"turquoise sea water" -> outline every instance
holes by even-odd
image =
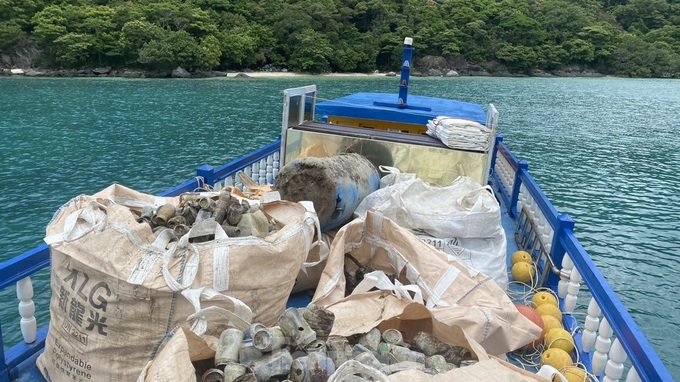
[[[680,381],[680,309],[675,282],[680,274],[680,177],[676,169],[680,161],[677,129],[680,125],[680,83],[676,80],[587,79],[577,78],[471,78],[412,78],[410,94],[439,95],[480,103],[493,103],[501,113],[501,129],[506,142],[519,157],[529,162],[529,169],[560,212],[569,213],[576,221],[576,234],[662,358],[674,377]],[[317,83],[320,98],[330,98],[358,91],[397,92],[397,79],[388,77],[334,78],[312,78],[164,80],[0,78],[0,233],[0,262],[42,243],[45,227],[58,207],[80,193],[91,194],[115,182],[146,193],[157,193],[194,176],[196,167],[204,163],[217,166],[275,139],[280,131],[282,89]],[[7,345],[19,340],[17,302],[14,289],[0,292],[0,320]],[[37,306],[48,307],[49,273],[43,272],[33,277]],[[40,326],[47,324],[46,308],[37,314]]]

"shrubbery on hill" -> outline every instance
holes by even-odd
[[[144,0],[140,1],[76,0],[54,2],[43,0],[0,0],[0,67],[87,68],[109,66],[116,68],[167,69],[181,66],[189,70],[227,70],[256,69],[266,65],[313,73],[332,72],[363,72],[398,69],[401,55],[400,47],[404,37],[412,36],[419,56],[441,56],[452,64],[461,63],[488,70],[530,75],[537,70],[551,72],[577,67],[609,74],[649,77],[680,77],[680,4],[663,0],[438,0],[412,1],[352,0]]]

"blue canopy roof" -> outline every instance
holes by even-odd
[[[315,113],[318,116],[328,115],[342,117],[382,120],[405,123],[426,125],[427,121],[438,116],[447,116],[472,120],[484,125],[486,124],[486,114],[481,105],[448,99],[411,95],[407,96],[407,108],[398,108],[396,104],[397,94],[385,93],[356,93],[351,95],[317,103]]]

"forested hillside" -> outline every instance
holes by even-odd
[[[680,0],[185,0],[61,0],[0,0],[0,67],[85,68],[108,66],[116,68],[169,69],[180,66],[188,70],[227,70],[258,69],[267,66],[307,72],[363,72],[398,69],[403,37],[412,36],[418,57],[429,55],[443,57],[452,67],[469,65],[478,66],[490,72],[530,73],[534,70],[552,71],[576,66],[609,74],[642,77],[680,77]]]

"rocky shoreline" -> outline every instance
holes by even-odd
[[[148,70],[126,69],[113,69],[109,67],[85,69],[53,69],[31,68],[23,69],[19,68],[15,69],[0,69],[0,75],[34,77],[61,77],[65,78],[72,77],[110,77],[133,78],[197,78],[220,77],[235,76],[238,74],[219,71],[198,71],[190,73],[183,69],[179,68],[172,70]]]
[[[312,75],[312,74],[289,72],[246,71],[240,72],[210,71],[197,71],[179,75],[171,71],[154,70],[154,71],[100,68],[90,69],[48,69],[30,68],[28,69],[0,69],[0,76],[49,77],[61,78],[82,77],[109,77],[132,78],[205,78],[223,77],[238,78],[261,77],[286,77]],[[449,77],[472,76],[501,77],[605,77],[603,73],[575,68],[566,68],[566,69],[549,72],[535,70],[528,74],[520,74],[504,72],[500,73],[492,73],[485,71],[463,71],[431,69],[425,72],[411,71],[411,77]],[[372,73],[333,73],[319,74],[323,76],[396,76],[396,72],[376,72]]]
[[[291,72],[284,68],[278,68],[268,65],[257,71],[247,69],[239,72],[233,71],[194,71],[190,72],[180,67],[170,70],[115,69],[110,67],[105,67],[86,69],[78,69],[0,68],[0,76],[51,77],[109,77],[132,78],[202,78],[225,77],[239,78],[260,77],[303,76],[312,74]],[[604,74],[577,66],[573,66],[558,70],[548,72],[540,70],[534,70],[529,73],[511,73],[502,65],[491,65],[488,70],[478,65],[463,61],[459,62],[449,62],[440,57],[425,56],[416,63],[417,70],[411,70],[411,75],[415,77],[448,77],[471,76],[518,77],[602,77],[606,75]],[[372,73],[323,73],[322,76],[367,76],[371,75],[386,76],[397,76],[396,72],[382,72],[376,71]]]

